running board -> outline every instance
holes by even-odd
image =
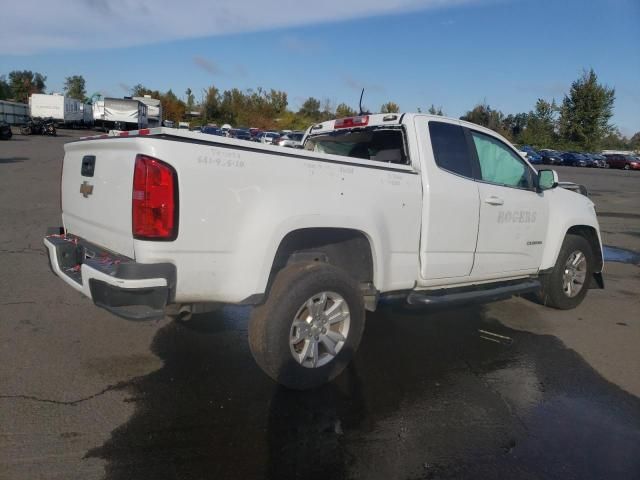
[[[429,290],[411,291],[406,298],[407,303],[413,305],[432,306],[437,307],[444,306],[463,305],[477,303],[487,303],[510,298],[514,295],[518,295],[538,291],[541,287],[540,281],[536,279],[528,279],[523,281],[511,282],[497,284],[477,285],[470,287],[466,287],[451,289]]]

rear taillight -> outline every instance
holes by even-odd
[[[172,167],[161,161],[144,155],[136,155],[132,197],[132,231],[134,238],[149,240],[173,240],[177,237],[178,227],[178,197],[177,176],[175,171]]]
[[[369,118],[368,114],[363,116],[349,117],[340,119],[336,119],[334,123],[334,128],[350,128],[364,126],[368,125]]]

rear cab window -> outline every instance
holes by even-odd
[[[310,151],[332,154],[374,161],[406,165],[410,163],[405,146],[404,130],[400,127],[370,127],[350,130],[345,129],[309,136],[305,142],[304,149]]]

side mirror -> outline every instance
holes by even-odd
[[[540,170],[538,173],[538,191],[542,191],[552,189],[557,187],[559,182],[557,172],[554,170],[550,170]]]

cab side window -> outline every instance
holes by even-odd
[[[530,189],[533,185],[532,174],[531,170],[519,156],[504,144],[498,140],[490,136],[479,133],[471,130],[471,133],[476,150],[480,167],[481,176],[480,180],[490,183],[512,187],[526,189]]]

